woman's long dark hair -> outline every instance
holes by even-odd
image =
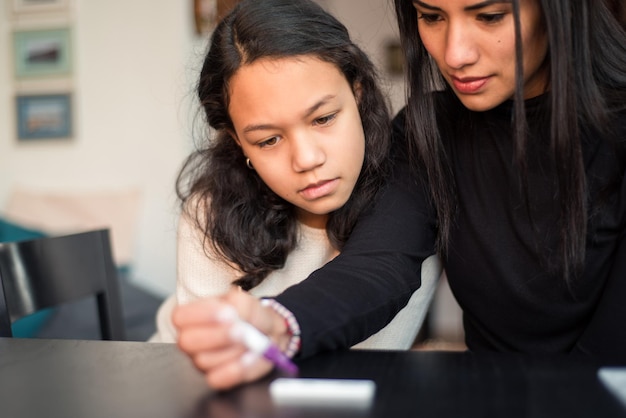
[[[558,198],[560,203],[560,269],[565,280],[580,272],[584,263],[587,228],[588,197],[581,147],[581,132],[582,126],[602,134],[611,113],[617,106],[624,106],[626,83],[626,36],[603,2],[596,0],[538,0],[541,6],[549,43],[548,64],[550,73],[551,125],[552,157],[556,164]],[[395,0],[395,4],[401,39],[407,65],[407,130],[413,155],[426,172],[439,223],[438,251],[445,254],[456,209],[455,184],[450,164],[438,132],[433,95],[429,93],[434,85],[444,85],[447,91],[451,90],[443,80],[421,41],[417,28],[417,13],[410,0]],[[524,177],[526,164],[526,120],[524,107],[519,12],[519,0],[513,0],[516,31],[517,87],[514,106],[515,161]],[[521,185],[526,184],[526,178],[521,178]]]
[[[222,20],[214,31],[198,82],[197,91],[204,117],[215,133],[215,137],[205,141],[187,159],[177,179],[177,192],[183,207],[205,234],[205,245],[209,244],[220,255],[237,266],[244,273],[236,283],[246,289],[254,288],[272,271],[283,267],[288,254],[294,249],[297,242],[297,222],[294,207],[271,191],[254,171],[248,168],[242,151],[228,132],[235,130],[228,112],[228,81],[241,67],[262,58],[281,58],[303,56],[314,56],[337,67],[352,87],[359,86],[358,107],[365,134],[365,155],[362,170],[350,199],[344,206],[330,214],[326,229],[330,240],[334,247],[340,250],[352,230],[358,216],[373,200],[386,175],[390,135],[389,114],[386,101],[379,88],[375,68],[365,53],[352,42],[346,28],[318,5],[308,0],[243,0]]]

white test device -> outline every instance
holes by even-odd
[[[270,385],[270,394],[275,404],[280,405],[325,406],[359,408],[369,408],[373,400],[376,388],[375,381],[364,379],[326,379],[304,378],[276,378]]]

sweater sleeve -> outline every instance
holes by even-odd
[[[177,274],[176,295],[178,304],[184,304],[203,297],[222,295],[228,291],[240,272],[214,253],[205,250],[204,241],[204,236],[187,214],[183,213],[180,218],[177,235]]]
[[[159,307],[156,317],[156,333],[148,340],[152,342],[176,342],[177,333],[171,319],[174,308],[179,304],[184,304],[203,297],[220,295],[228,291],[233,281],[237,279],[238,270],[230,266],[224,261],[213,253],[205,251],[203,244],[204,236],[195,226],[194,222],[183,212],[179,218],[177,234],[177,277],[175,294],[169,296]]]
[[[434,244],[436,233],[433,211],[425,188],[411,175],[404,138],[404,120],[400,117],[394,121],[393,174],[372,209],[362,215],[340,255],[300,283],[291,287],[276,297],[277,301],[291,311],[298,320],[302,333],[301,357],[310,356],[320,351],[348,347],[363,340],[383,327],[404,307],[414,291],[420,287],[420,273],[422,261],[434,253]]]

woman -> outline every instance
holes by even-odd
[[[275,299],[295,317],[302,331],[301,357],[323,350],[344,347],[383,326],[406,301],[414,285],[411,281],[420,262],[435,251],[441,253],[451,288],[463,310],[466,340],[469,350],[536,353],[559,353],[587,357],[602,364],[626,362],[626,334],[615,328],[616,321],[626,319],[626,242],[624,238],[626,209],[624,138],[626,134],[626,38],[604,3],[591,0],[523,0],[484,2],[473,0],[394,1],[407,65],[409,93],[407,107],[394,122],[396,136],[407,139],[411,150],[410,172],[399,158],[390,186],[370,215],[361,218],[340,257]],[[226,337],[212,345],[180,344],[193,357],[212,358],[202,367],[211,383],[226,387],[255,378],[263,372],[256,366],[242,365],[236,357],[218,359],[218,353],[233,345]],[[230,295],[212,306],[228,301],[242,312],[260,312],[256,325],[279,342],[287,338],[280,328],[267,326],[274,314],[259,308],[253,300]],[[199,304],[176,312],[175,321],[185,333],[192,323],[218,335],[226,327],[196,320],[206,305]],[[304,301],[327,294],[325,313],[314,312]],[[360,289],[360,298],[354,300],[340,287]],[[378,228],[376,238],[369,238],[372,230]]]

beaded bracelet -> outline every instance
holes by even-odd
[[[269,307],[271,308],[284,319],[290,338],[288,345],[285,351],[285,355],[292,359],[300,349],[301,341],[301,331],[296,318],[288,309],[274,299],[264,298],[261,301],[262,306]]]

